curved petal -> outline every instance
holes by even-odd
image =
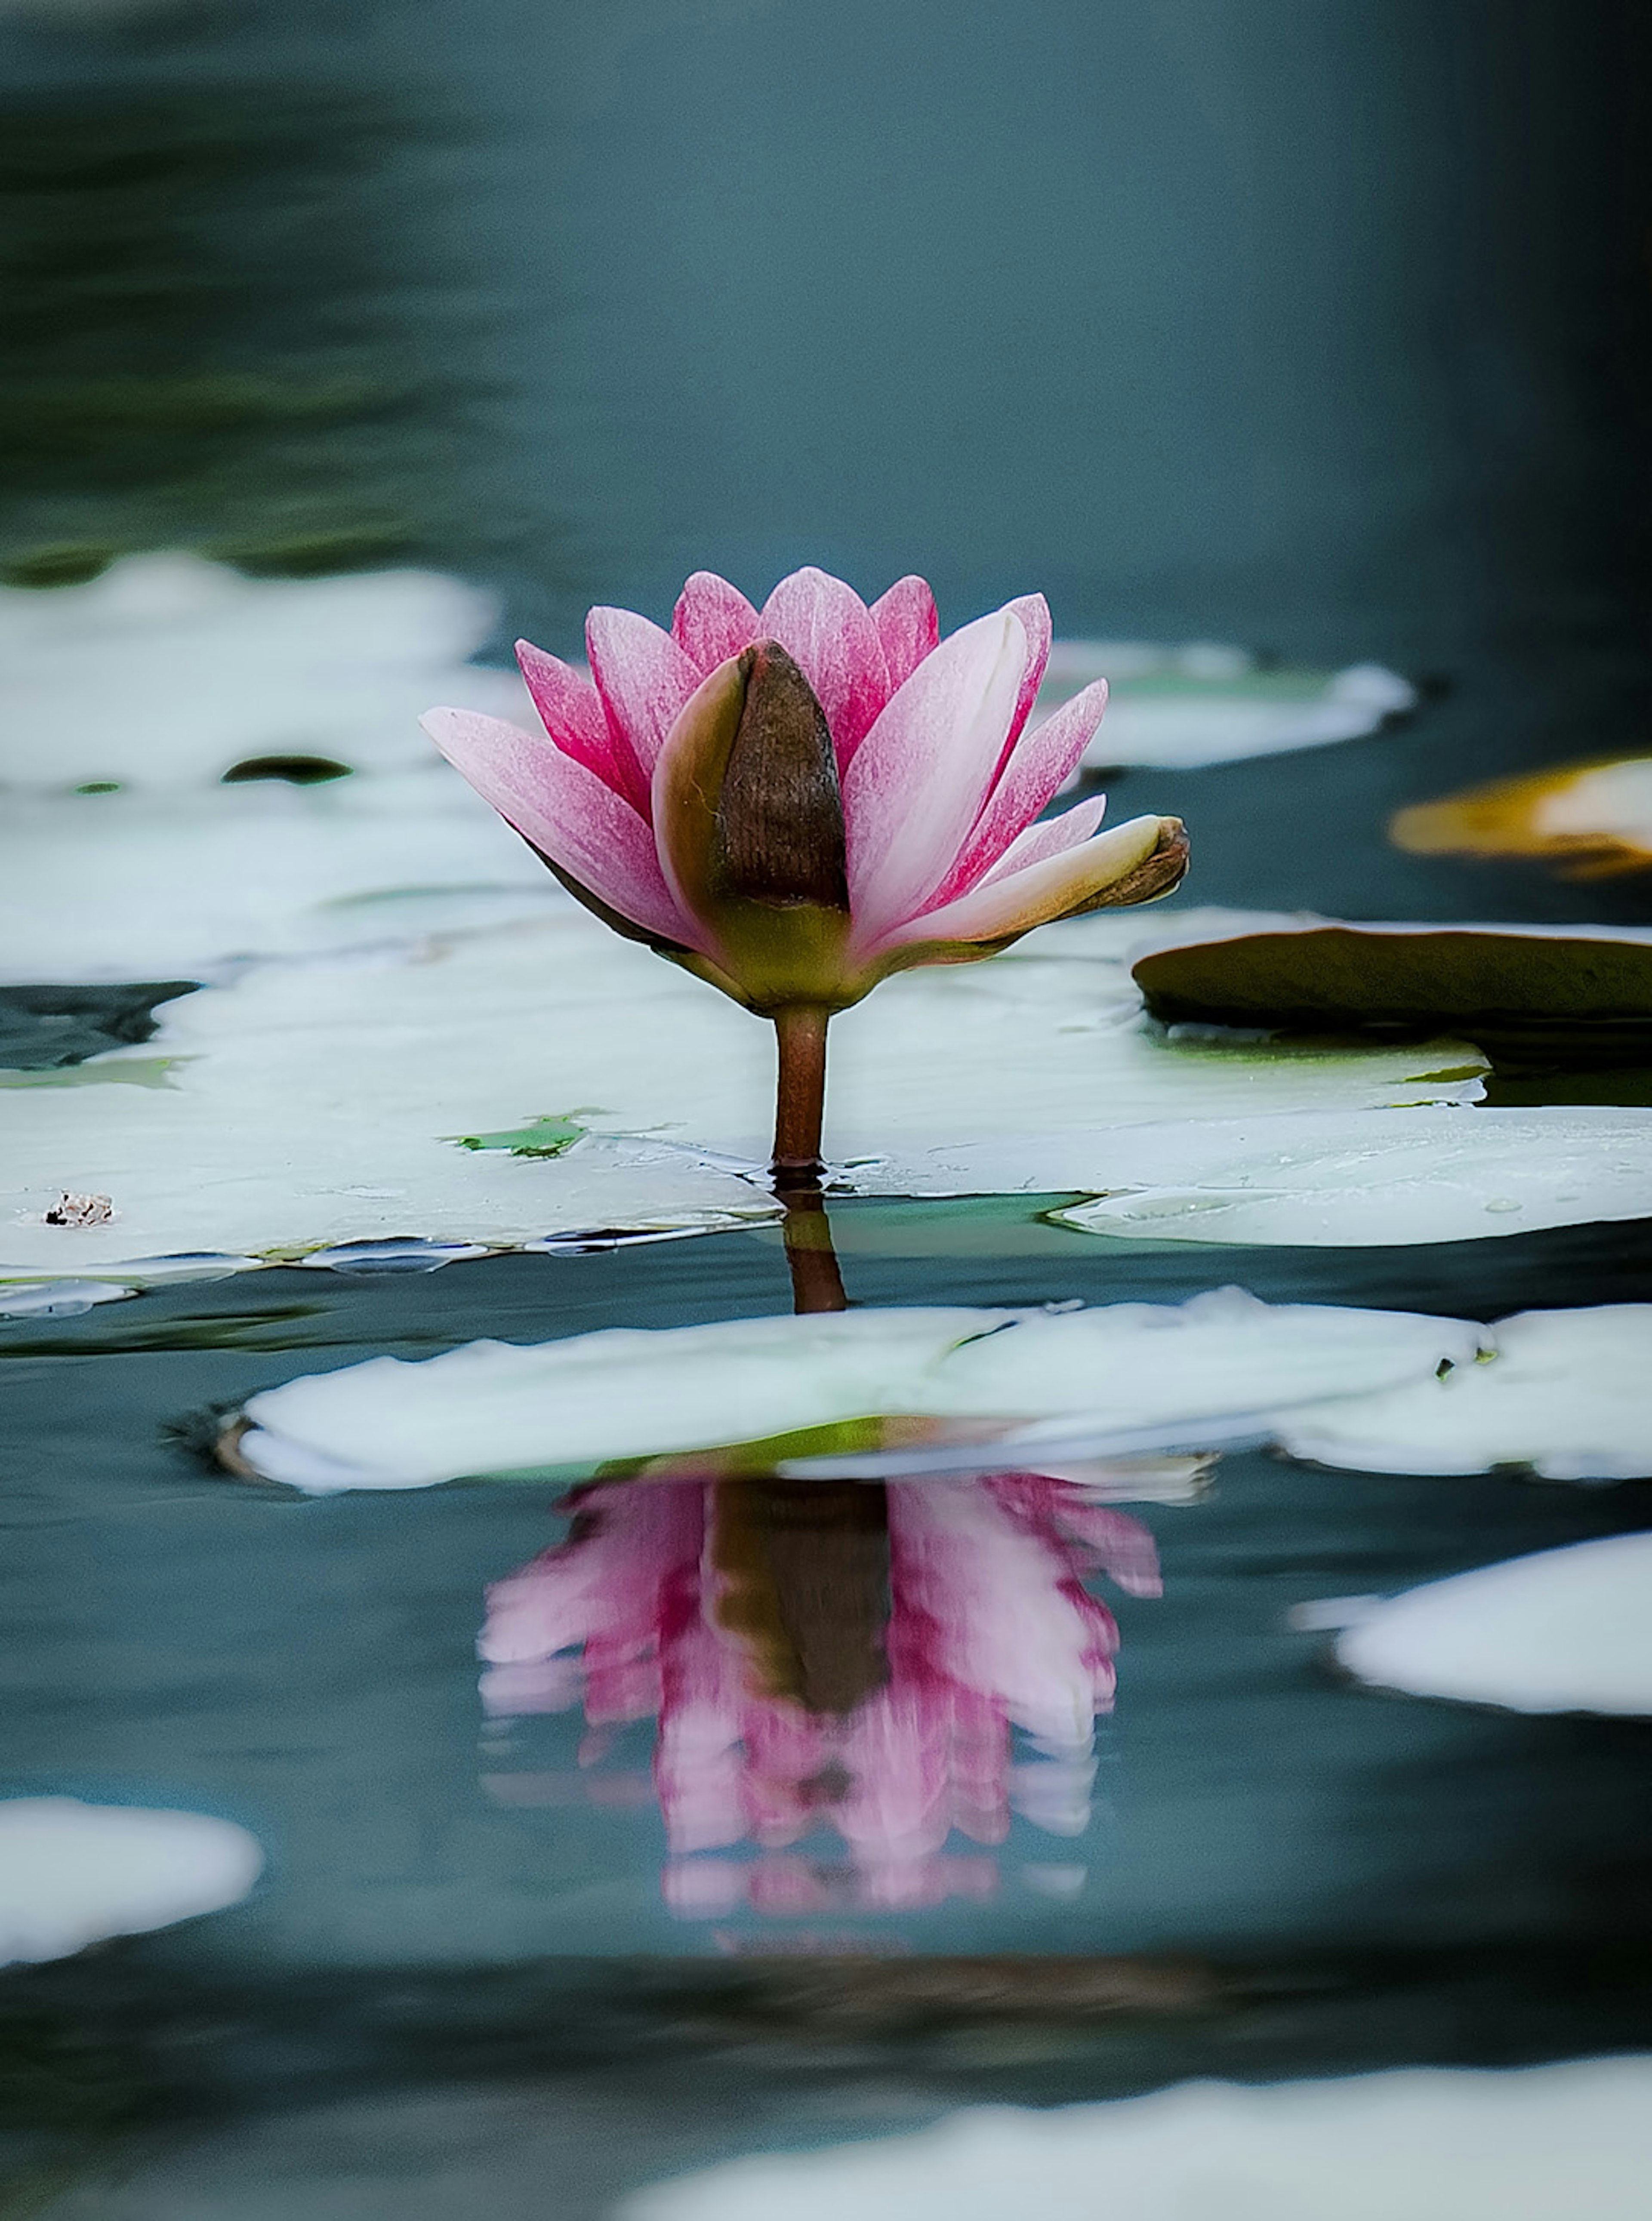
[[[702,570],[689,577],[676,605],[672,623],[672,637],[704,674],[749,646],[758,636],[760,621],[755,608],[737,589],[716,574]]]
[[[1007,606],[1019,618],[1028,635],[1029,654],[1011,729],[1011,744],[1019,738],[1044,677],[1052,641],[1052,620],[1045,597],[1036,594],[1015,599]]]
[[[698,949],[704,938],[683,914],[666,887],[650,826],[595,773],[544,739],[479,713],[444,707],[429,711],[421,723],[447,759],[522,836],[609,907],[651,935]]]
[[[916,914],[945,879],[977,816],[998,766],[1027,660],[1028,637],[1019,620],[1006,609],[976,621],[948,637],[892,698],[848,768],[843,782],[849,889],[856,946],[881,939]]]
[[[981,878],[978,884],[986,886],[1016,871],[1070,850],[1098,832],[1105,816],[1106,796],[1091,798],[1049,819],[1042,819],[1027,827],[1011,844],[999,859]]]
[[[896,947],[923,941],[988,942],[1015,935],[1085,907],[1148,860],[1159,846],[1165,820],[1145,816],[1098,835],[1073,848],[979,885],[954,902],[911,920],[884,935],[881,947]]]
[[[870,614],[883,646],[891,689],[898,688],[939,644],[939,623],[933,592],[926,581],[913,573],[897,581],[871,608]]]
[[[1103,679],[1092,685],[1030,732],[1023,732],[1011,754],[952,869],[936,894],[936,904],[954,900],[979,881],[1007,853],[1011,847],[1054,797],[1081,759],[1100,721],[1107,699],[1107,683]]]
[[[630,744],[646,779],[650,775],[666,735],[676,716],[700,682],[701,672],[670,635],[642,616],[624,610],[598,606],[589,612],[586,625],[587,650],[596,685],[616,739]]]
[[[588,767],[641,813],[647,813],[648,783],[628,739],[615,734],[591,679],[523,639],[516,643],[516,655],[523,679],[552,741],[562,752]]]
[[[807,567],[787,576],[772,591],[758,621],[760,631],[778,641],[799,665],[823,709],[836,750],[841,772],[848,764],[892,691],[879,633],[863,602],[846,584],[816,568]]]

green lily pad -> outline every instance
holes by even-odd
[[[1370,926],[1318,923],[1192,942],[1155,949],[1136,960],[1132,971],[1153,1015],[1169,1023],[1200,1022],[1285,1029],[1437,1029],[1446,1025],[1504,1047],[1552,1047],[1561,1034],[1572,1034],[1575,1050],[1632,1060],[1652,1053],[1652,935],[1548,929]]]

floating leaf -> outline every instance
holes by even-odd
[[[1555,1480],[1610,1480],[1652,1475],[1652,1305],[1632,1304],[1519,1314],[1498,1324],[1495,1353],[1486,1362],[1368,1397],[1353,1398],[1286,1423],[1280,1442],[1292,1455],[1322,1464],[1376,1472],[1451,1474],[1481,1473],[1503,1466],[1524,1467]]]
[[[1109,708],[1086,758],[1091,765],[1194,768],[1363,737],[1417,706],[1417,692],[1405,679],[1376,665],[1361,665],[1335,672],[1266,663],[1237,648],[1210,643],[1165,648],[1134,642],[1059,641],[1054,644],[1035,716],[1046,715],[1098,677],[1109,679]]]
[[[144,1932],[234,1904],[248,1893],[264,1862],[260,1845],[247,1831],[224,1819],[183,1811],[84,1804],[72,1798],[0,1799],[0,1964],[59,1959],[110,1936]]]
[[[1652,1533],[1602,1538],[1491,1566],[1413,1589],[1363,1615],[1336,1642],[1338,1661],[1360,1680],[1413,1693],[1539,1713],[1583,1711],[1634,1716],[1652,1716]]]
[[[1404,809],[1391,821],[1390,834],[1398,847],[1414,854],[1536,857],[1565,865],[1568,877],[1587,879],[1652,867],[1652,759],[1632,758],[1570,764],[1475,786],[1453,797]]]
[[[1471,1362],[1482,1336],[1472,1323],[1332,1306],[1270,1305],[1230,1289],[1179,1305],[1124,1304],[1057,1316],[970,1309],[898,1309],[736,1321],[666,1330],[612,1329],[529,1348],[480,1342],[417,1363],[388,1358],[291,1381],[250,1398],[237,1455],[254,1472],[313,1492],[424,1486],[465,1475],[560,1473],[671,1457],[670,1474],[702,1473],[701,1452],[716,1472],[759,1469],[772,1456],[858,1466],[901,1443],[950,1442],[937,1461],[958,1468],[1073,1458],[1269,1437],[1280,1409],[1430,1376],[1440,1362]],[[1142,1445],[1144,1430],[1171,1439]]]
[[[1652,1055],[1652,931],[1525,927],[1502,928],[1364,925],[1308,920],[1260,930],[1219,931],[1155,948],[1138,957],[1131,969],[1151,1011],[1167,1023],[1201,1022],[1251,1028],[1341,1029],[1359,1026],[1461,1030],[1476,1040],[1565,1046],[1629,1060]]]
[[[1088,2216],[1107,2212],[1156,2221],[1227,2215],[1238,2221],[1387,2221],[1401,2212],[1417,2221],[1548,2221],[1586,2208],[1590,2221],[1643,2221],[1652,2156],[1652,2061],[1629,2056],[1499,2071],[1427,2068],[1255,2086],[1207,2079],[1108,2104],[1025,2108],[999,2105],[954,2112],[918,2131],[795,2152],[754,2155],[643,2188],[616,2207],[616,2221],[1005,2221],[1010,2215]],[[972,1973],[967,2003],[979,2012],[981,1980]],[[932,1973],[922,2003],[936,1995]]]

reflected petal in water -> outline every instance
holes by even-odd
[[[671,1855],[664,1891],[674,1908],[709,1918],[744,1901],[766,1911],[911,1906],[994,1886],[989,1862],[943,1855],[952,1830],[987,1846],[1004,1842],[1015,1811],[1049,1832],[1078,1836],[1088,1822],[1094,1718],[1113,1704],[1117,1624],[1083,1582],[1098,1569],[1137,1596],[1158,1593],[1157,1557],[1148,1531],[1090,1487],[1028,1473],[1007,1473],[949,1484],[790,1483],[773,1480],[599,1485],[580,1491],[569,1538],[489,1591],[483,1701],[491,1715],[566,1710],[581,1699],[591,1728],[656,1717],[654,1773]],[[803,1842],[825,1823],[835,1828],[849,1854],[847,1866],[767,1855],[749,1862],[696,1857],[750,1842],[771,1855]],[[1012,1762],[1012,1729],[1032,1739],[1033,1759]]]

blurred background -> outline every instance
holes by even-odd
[[[10,314],[0,347],[0,415],[9,456],[0,541],[4,579],[43,588],[85,579],[122,553],[187,547],[262,576],[416,566],[459,574],[500,597],[492,655],[520,630],[566,654],[595,599],[665,615],[690,568],[717,567],[754,594],[804,560],[835,569],[869,595],[909,568],[934,579],[947,624],[1039,586],[1067,638],[1225,642],[1310,666],[1375,662],[1458,694],[1422,741],[1338,765],[1298,757],[1285,781],[1223,771],[1174,799],[1190,818],[1213,785],[1196,892],[1204,898],[1310,902],[1356,914],[1451,898],[1455,875],[1343,854],[1331,882],[1317,816],[1333,811],[1359,851],[1395,801],[1529,762],[1634,751],[1645,737],[1649,311],[1648,9],[1622,0],[1034,0],[1011,15],[989,0],[354,0],[354,5],[7,0],[0,178]]]

